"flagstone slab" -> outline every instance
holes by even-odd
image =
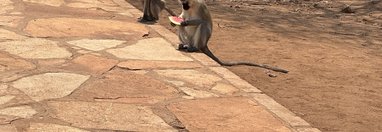
[[[217,83],[216,86],[215,86],[211,89],[214,90],[222,94],[226,94],[231,95],[235,92],[239,91],[238,89],[231,85],[222,83]]]
[[[0,40],[18,40],[27,38],[27,37],[20,35],[19,35],[15,33],[4,29],[0,29]]]
[[[139,40],[138,43],[122,48],[112,49],[107,50],[108,53],[110,53],[119,58],[126,59],[145,60],[149,60],[170,61],[194,61],[190,58],[185,56],[178,51],[168,42],[165,39],[161,38],[151,38],[147,39]]]
[[[48,39],[34,38],[29,38],[31,39],[26,39],[17,41],[13,41],[1,42],[0,45],[0,50],[3,50],[11,54],[19,56],[23,58],[34,59],[39,59],[60,58],[67,58],[71,56],[72,56],[72,54],[64,48],[58,46],[56,41],[46,40]]]
[[[0,16],[0,26],[16,27],[17,27],[19,23],[23,17],[17,16]]]
[[[0,110],[0,114],[4,115],[8,115],[22,118],[30,118],[34,115],[37,114],[37,111],[35,110],[30,106],[25,105],[25,106],[10,107],[6,108]]]
[[[174,98],[178,96],[178,91],[174,88],[162,82],[147,76],[138,74],[132,72],[121,70],[115,70],[107,73],[103,76],[96,80],[89,82],[80,89],[75,92],[72,96],[77,97],[87,98],[92,100],[93,98],[97,101],[115,102],[128,103],[148,103],[152,104],[166,99]]]
[[[92,74],[100,74],[104,73],[108,71],[115,66],[118,62],[118,60],[115,60],[102,57],[88,54],[86,54],[73,59],[66,67],[65,65],[66,69],[70,69],[80,71],[84,71],[88,72]]]
[[[183,91],[185,94],[194,98],[205,98],[214,97],[218,97],[217,95],[206,91],[196,90],[191,88],[185,87],[180,87],[179,89]]]
[[[34,100],[37,101],[41,101],[46,99],[50,99],[59,98],[69,95],[71,93],[87,80],[89,79],[89,76],[82,75],[70,73],[45,73],[43,74],[35,75],[28,77],[22,78],[14,82],[13,82],[12,86],[22,91]]]
[[[197,86],[203,89],[209,89],[217,82],[223,79],[215,75],[204,73],[201,72],[196,70],[156,70],[156,72],[160,75],[170,78],[173,78],[181,80],[185,82],[187,82]]]
[[[184,68],[182,69],[191,68],[199,68],[203,66],[199,64],[199,63],[187,61],[151,61],[133,60],[128,60],[118,64],[118,67],[120,67],[134,70],[145,69],[160,69],[179,68]]]
[[[149,29],[145,27],[145,25],[134,22],[129,22],[113,20],[88,19],[73,18],[49,18],[45,19],[36,19],[28,22],[27,26],[24,30],[32,36],[37,37],[53,37],[57,38],[68,37],[82,37],[107,36],[113,38],[120,36],[132,35],[134,37],[140,37],[148,33]]]
[[[166,107],[174,113],[179,120],[185,125],[187,130],[192,131],[235,131],[239,130],[242,132],[265,131],[290,132],[292,131],[287,127],[280,121],[267,111],[261,106],[254,102],[246,98],[236,97],[238,98],[213,98],[192,100],[188,100],[181,102],[173,103]]]
[[[32,63],[21,59],[17,59],[5,54],[1,53],[0,54],[0,73],[3,73],[11,71],[21,71],[25,70],[34,69],[35,67],[36,66]]]
[[[84,128],[104,129],[126,131],[176,131],[170,126],[164,122],[161,118],[154,114],[150,108],[145,106],[140,106],[128,104],[97,102],[48,102],[48,105],[57,118],[70,123],[74,126]]]
[[[66,3],[65,2],[64,0],[23,0],[24,2],[28,2],[33,3],[46,5],[58,7]]]
[[[85,130],[68,126],[64,126],[56,124],[44,123],[30,123],[30,127],[28,128],[27,132],[91,132],[86,130]]]
[[[0,131],[3,132],[17,132],[17,130],[15,126],[11,125],[0,125]]]
[[[110,48],[115,47],[124,43],[126,41],[116,40],[110,40],[92,39],[80,39],[82,40],[77,40],[66,42],[72,45],[76,46],[89,50],[95,51],[99,51]]]
[[[1,9],[0,7],[0,14],[4,14],[8,12],[8,11],[13,9],[14,8],[13,3],[11,0],[1,0],[0,5]]]
[[[0,96],[0,105],[2,105],[10,101],[15,98],[15,96],[9,95],[3,95],[5,96]]]

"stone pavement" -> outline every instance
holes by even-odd
[[[78,132],[87,131],[280,131],[284,132],[293,131],[319,131],[260,91],[231,72],[220,66],[203,54],[199,53],[183,53],[176,50],[175,45],[178,41],[176,35],[159,25],[147,25],[136,22],[136,18],[143,14],[123,0],[1,0],[0,5],[0,132],[25,131],[47,132],[68,131]]]

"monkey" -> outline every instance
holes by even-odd
[[[178,32],[178,37],[181,42],[178,46],[178,50],[189,52],[197,52],[201,51],[208,56],[218,63],[223,66],[228,66],[243,65],[259,67],[275,71],[277,72],[288,73],[289,71],[280,68],[274,67],[267,65],[241,61],[235,62],[223,62],[212,53],[208,48],[207,44],[209,40],[212,35],[212,29],[213,25],[212,18],[210,14],[206,4],[204,0],[179,0],[182,6],[182,12],[179,17],[184,19],[179,25]]]
[[[176,16],[176,14],[166,6],[166,4],[165,0],[144,0],[143,3],[143,17],[138,21],[143,22],[154,22],[158,20],[159,20],[159,16],[160,12],[164,9],[172,16]]]

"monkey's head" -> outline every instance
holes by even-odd
[[[195,7],[196,8],[199,4],[204,3],[204,0],[179,0],[182,5],[182,7],[184,10],[188,10],[193,7]]]

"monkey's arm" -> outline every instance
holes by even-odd
[[[206,22],[205,20],[199,19],[194,19],[190,20],[186,20],[182,22],[181,21],[181,26],[191,26],[189,25],[193,26],[196,26]]]

